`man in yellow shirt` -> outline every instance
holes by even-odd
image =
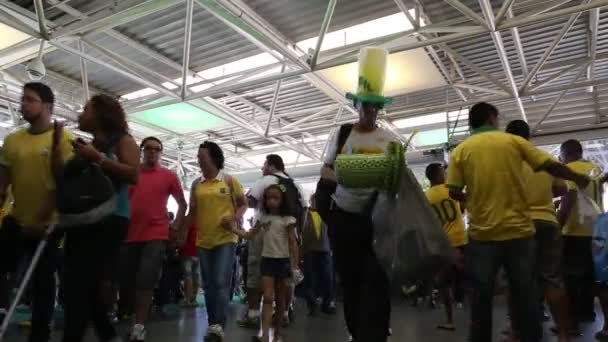
[[[492,340],[492,306],[496,276],[501,267],[505,268],[508,278],[514,313],[514,330],[518,332],[521,342],[539,342],[543,336],[538,301],[537,280],[535,274],[535,254],[534,229],[527,201],[528,193],[522,166],[525,162],[534,170],[544,170],[557,177],[572,180],[586,187],[590,178],[574,173],[568,168],[552,159],[550,155],[536,148],[524,139],[498,130],[498,110],[490,104],[478,103],[469,110],[469,122],[473,134],[453,150],[450,159],[448,177],[451,198],[463,201],[465,187],[467,207],[470,219],[468,252],[470,257],[469,271],[473,289],[470,342],[486,342]]]
[[[438,329],[453,331],[455,328],[453,318],[453,313],[451,288],[459,285],[460,276],[463,272],[464,248],[467,242],[465,227],[460,204],[449,196],[449,190],[446,184],[446,178],[444,166],[438,163],[433,163],[428,165],[425,171],[425,175],[432,185],[426,192],[426,196],[429,202],[436,212],[442,224],[448,238],[451,244],[455,249],[457,257],[455,265],[451,265],[438,276],[440,285],[440,291],[446,311],[447,323],[438,326]]]
[[[535,231],[537,266],[537,271],[540,287],[555,320],[559,333],[559,341],[569,341],[569,331],[571,324],[568,309],[568,300],[563,282],[562,261],[562,246],[561,231],[552,199],[566,193],[566,185],[563,180],[558,179],[543,171],[535,172],[524,162],[523,170],[526,177],[528,193],[528,203],[530,207],[530,215],[534,223]],[[527,140],[530,140],[530,127],[524,120],[514,120],[507,125],[506,132],[519,136]]]
[[[577,192],[581,190],[573,183],[567,182],[568,191],[561,199],[561,203],[558,213],[559,220],[563,227],[562,231],[564,243],[564,268],[567,292],[571,302],[571,313],[576,323],[595,321],[594,299],[597,292],[595,288],[595,278],[591,246],[593,227],[585,225],[579,222],[577,199]],[[599,167],[593,163],[583,159],[583,148],[578,140],[568,140],[561,145],[560,152],[560,158],[573,171],[597,179],[600,175],[601,171]],[[595,180],[582,190],[601,207],[602,205],[601,182]],[[602,297],[600,292],[600,300],[604,301]]]
[[[46,229],[53,219],[55,181],[51,156],[59,156],[58,160],[63,160],[71,156],[71,136],[67,130],[55,130],[51,121],[54,99],[53,90],[41,83],[29,83],[24,86],[21,107],[24,119],[29,123],[29,127],[16,131],[5,138],[0,157],[0,202],[4,201],[7,195],[7,189],[10,184],[14,201],[11,213],[3,219],[0,235],[0,275],[14,274],[19,262],[24,256],[31,255],[45,234]],[[29,342],[47,342],[50,337],[50,325],[54,308],[55,296],[55,278],[58,238],[52,236],[39,261],[32,279],[33,297],[32,330],[29,338]]]

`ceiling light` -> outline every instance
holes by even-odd
[[[46,69],[44,64],[42,60],[42,55],[44,47],[44,40],[41,39],[41,42],[38,57],[33,60],[26,66],[26,70],[30,79],[36,81],[40,80],[46,76]]]

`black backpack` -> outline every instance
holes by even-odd
[[[76,156],[75,156],[66,163],[62,174],[56,181],[56,204],[59,215],[59,224],[63,227],[77,226],[94,224],[100,221],[114,212],[116,207],[116,193],[117,185],[110,177],[105,174],[100,165],[95,164]],[[102,151],[107,154],[114,145],[114,142]]]
[[[325,222],[329,222],[329,213],[331,209],[332,201],[331,196],[335,193],[337,186],[336,182],[325,179],[319,179],[315,193],[315,199],[318,213]],[[354,126],[353,124],[344,124],[339,128],[336,154],[339,154],[344,146]],[[333,169],[335,160],[330,164],[324,165]]]
[[[300,229],[302,224],[304,209],[301,203],[302,198],[300,193],[293,179],[289,177],[285,178],[277,175],[273,175],[277,178],[279,185],[285,188],[289,211],[290,215],[296,218],[297,222],[298,229]]]

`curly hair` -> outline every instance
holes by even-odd
[[[220,146],[214,142],[208,141],[204,141],[199,147],[199,149],[207,149],[210,157],[218,170],[222,170],[225,165],[225,158],[222,150]]]
[[[99,94],[92,97],[90,100],[91,105],[101,129],[105,132],[113,134],[119,133],[124,134],[128,134],[129,128],[126,118],[126,114],[120,103],[116,98],[103,94]]]

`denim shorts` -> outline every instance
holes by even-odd
[[[276,258],[262,257],[260,265],[260,271],[262,277],[271,277],[277,279],[289,279],[292,275],[291,266],[291,262],[289,258]]]

